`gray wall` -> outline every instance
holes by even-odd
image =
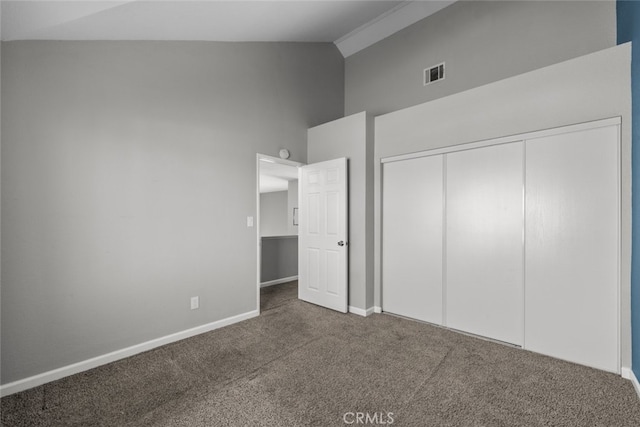
[[[630,310],[631,199],[631,77],[630,73],[631,55],[630,43],[598,52],[468,91],[377,117],[375,121],[375,195],[381,196],[381,173],[380,160],[386,157],[467,143],[618,116],[622,117],[621,136],[621,295],[621,343],[622,367],[629,368],[631,351]],[[381,213],[380,197],[376,197],[375,208],[376,249],[375,254],[376,264],[375,277],[377,306],[381,305],[380,260]],[[606,79],[593,70],[606,70]]]
[[[459,1],[437,13],[346,59],[345,66],[345,115],[367,110],[375,116],[466,90],[616,45],[616,5],[614,1],[494,1]],[[423,68],[446,61],[446,80],[426,86],[422,84]]]
[[[277,192],[260,193],[260,230],[261,236],[280,236],[289,234],[287,210],[288,212],[288,191],[275,191]]]
[[[262,238],[261,255],[261,283],[279,279],[286,278],[298,275],[298,236],[288,236],[286,237],[266,237]]]
[[[348,158],[349,226],[349,305],[361,309],[372,308],[373,298],[373,220],[373,135],[373,119],[365,113],[358,113],[308,130],[308,162],[312,163],[344,157]]]
[[[256,215],[256,152],[274,155],[284,146],[292,152],[292,160],[306,161],[306,128],[343,116],[343,59],[333,44],[174,42],[55,42],[31,41],[2,43],[2,225],[1,380],[4,384],[166,335],[257,309],[256,256],[256,227],[248,229],[246,217]],[[200,295],[200,310],[189,310],[189,297]]]

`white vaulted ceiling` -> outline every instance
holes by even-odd
[[[40,1],[26,0],[6,1],[2,0],[1,36],[3,41],[20,40],[173,40],[335,42],[346,57],[445,7],[454,1],[345,0],[257,1],[176,1],[150,0],[108,1],[101,0],[67,1],[48,0]]]

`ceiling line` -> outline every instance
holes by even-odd
[[[347,34],[334,42],[342,54],[344,59],[380,41],[405,28],[435,13],[456,2],[456,0],[433,1],[415,0],[413,1],[405,1],[400,5],[393,8],[379,17]]]

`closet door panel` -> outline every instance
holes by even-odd
[[[524,224],[523,199],[523,142],[518,142],[446,154],[446,325],[453,328],[521,346],[523,338],[523,231]]]
[[[618,373],[618,259],[619,241],[618,128],[613,126],[531,140],[526,143],[526,290],[525,348],[567,360]]]
[[[383,164],[383,201],[382,302],[384,311],[442,325],[442,238],[443,216],[443,156],[439,155]]]

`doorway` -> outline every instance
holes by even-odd
[[[261,290],[273,286],[298,280],[298,167],[305,164],[265,155],[257,154],[257,188],[256,192],[257,202],[256,220],[257,250],[257,306],[260,311],[261,305]]]

